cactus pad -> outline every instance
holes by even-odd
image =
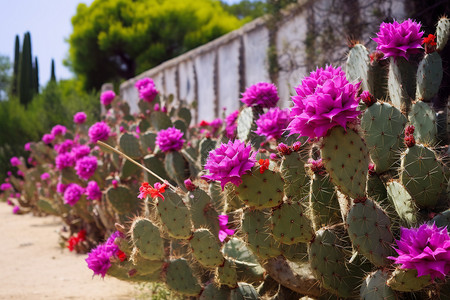
[[[144,259],[153,260],[162,260],[164,257],[164,247],[162,238],[160,236],[159,228],[153,224],[149,219],[139,218],[134,220],[130,229],[131,233],[131,238],[133,242],[135,249],[133,252],[134,254],[139,253]]]
[[[195,257],[200,264],[207,268],[211,268],[216,267],[222,264],[225,259],[220,251],[220,244],[216,236],[213,235],[209,230],[205,229],[197,229],[193,234],[192,238],[189,241],[193,256]]]
[[[167,189],[164,194],[165,200],[158,198],[157,208],[161,221],[168,233],[170,237],[177,239],[187,239],[191,237],[191,218],[189,210],[186,206],[181,197],[172,191]]]
[[[194,277],[192,270],[186,260],[182,258],[178,258],[180,259],[171,260],[167,269],[166,278],[166,283],[169,288],[181,294],[188,296],[196,296],[200,293],[202,288],[198,282],[196,277]]]

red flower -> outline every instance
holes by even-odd
[[[140,193],[137,198],[143,199],[148,196],[152,198],[161,197],[164,201],[164,196],[161,194],[165,192],[165,188],[168,187],[166,183],[161,184],[158,182],[154,184],[153,188],[149,183],[145,182],[144,182],[139,189]]]
[[[269,169],[269,165],[270,163],[269,159],[259,159],[258,163],[260,164],[260,173],[263,174],[265,170]]]
[[[204,120],[202,120],[199,124],[200,127],[207,126],[211,125],[210,124],[210,123]]]
[[[120,250],[119,249],[116,253],[116,255],[119,259],[122,262],[127,259],[127,257],[125,253]]]
[[[425,46],[425,52],[428,54],[433,52],[437,50],[436,49],[437,44],[435,40],[436,36],[432,34],[429,34],[428,37],[424,38],[422,44],[426,45]]]
[[[68,242],[67,248],[71,251],[73,251],[78,244],[85,240],[86,232],[84,229],[69,238],[67,244]]]

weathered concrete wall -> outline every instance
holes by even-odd
[[[230,113],[240,107],[240,93],[244,92],[246,87],[261,81],[274,81],[278,88],[281,101],[279,106],[286,107],[290,106],[290,96],[295,93],[294,88],[299,85],[303,77],[316,67],[328,63],[341,66],[345,60],[345,54],[347,50],[347,38],[355,30],[359,30],[360,39],[370,46],[374,46],[371,39],[375,34],[378,25],[386,15],[400,20],[405,18],[405,9],[404,0],[387,0],[380,4],[376,1],[354,0],[299,0],[299,5],[270,20],[267,16],[247,24],[241,28],[168,61],[121,84],[121,97],[129,102],[132,114],[138,112],[138,94],[134,86],[137,80],[144,77],[152,77],[160,93],[164,95],[174,94],[174,101],[172,105],[177,105],[182,101],[189,104],[195,103],[196,108],[193,112],[194,122],[205,120],[209,121],[222,116],[223,109]],[[276,57],[269,58],[269,51],[276,50]],[[332,9],[340,1],[341,10]],[[374,5],[381,14],[374,15]],[[363,22],[364,26],[354,26],[358,22]]]

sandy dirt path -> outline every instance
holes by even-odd
[[[57,217],[34,217],[30,215],[12,215],[12,207],[2,202],[0,206],[0,299],[109,299],[134,299],[138,291],[136,286],[108,276],[103,280],[97,276],[92,279],[92,271],[88,269],[85,261],[86,255],[78,255],[70,252],[66,249],[61,249],[58,244],[58,231],[62,225]]]

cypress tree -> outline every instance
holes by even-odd
[[[52,59],[51,62],[51,76],[50,81],[55,82],[56,82],[55,67],[54,59]]]
[[[19,97],[21,104],[26,105],[32,100],[33,94],[33,87],[32,66],[31,43],[31,37],[28,31],[24,36],[23,46],[21,56],[20,62],[19,87]]]
[[[19,37],[20,36],[16,35],[15,40],[15,51],[14,58],[13,73],[11,87],[11,95],[13,96],[17,96],[18,94],[18,81],[19,71],[20,51],[20,42]]]
[[[39,75],[38,60],[36,56],[35,59],[33,67],[33,84],[34,92],[35,94],[39,94]]]

